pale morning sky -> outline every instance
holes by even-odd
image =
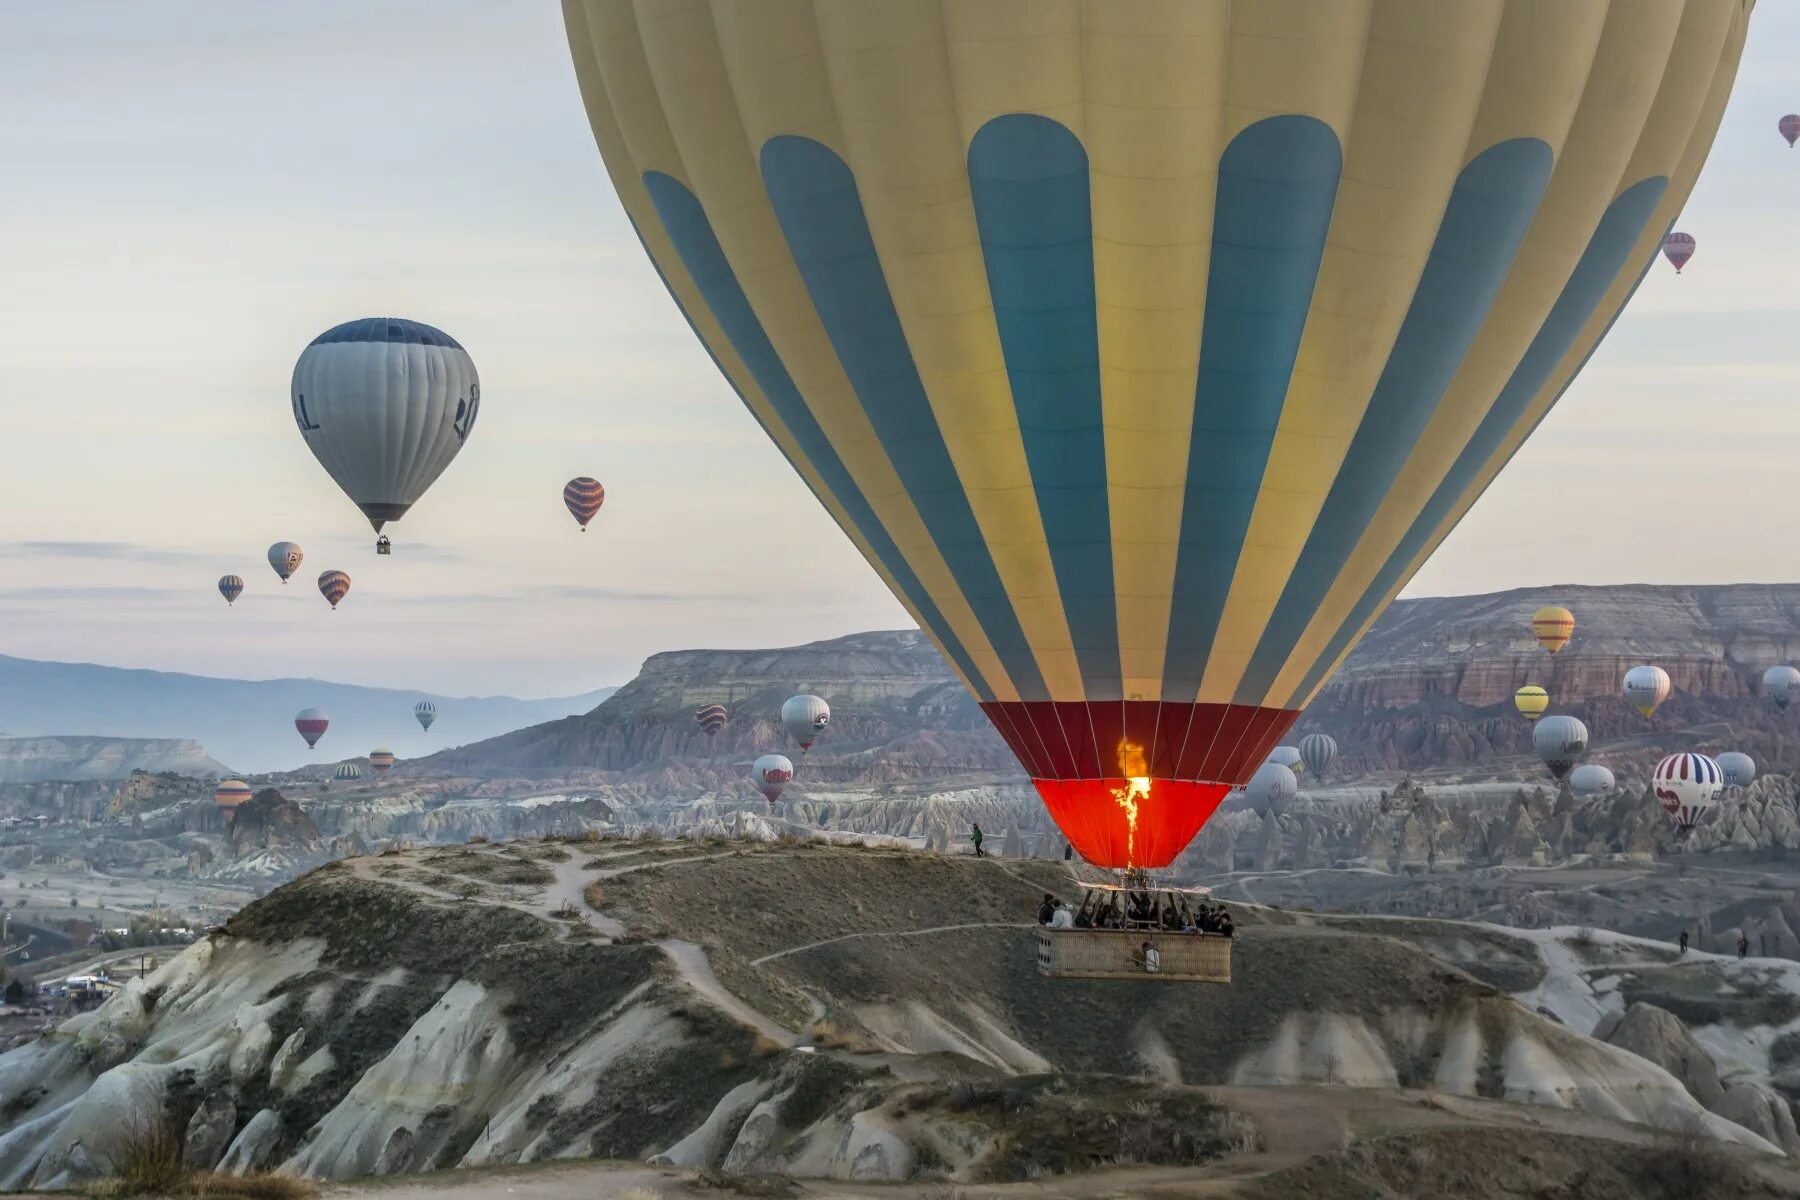
[[[654,278],[606,181],[576,94],[557,5],[550,0],[309,0],[304,4],[246,4],[239,0],[5,0],[0,18],[0,359],[9,392],[0,402],[0,653],[249,677],[295,674],[459,693],[559,694],[627,680],[646,654],[673,647],[777,645],[909,622],[736,401]],[[1786,535],[1800,392],[1800,252],[1787,236],[1800,202],[1800,157],[1778,138],[1776,117],[1800,109],[1800,3],[1764,0],[1714,155],[1681,223],[1701,244],[1682,278],[1661,263],[1568,397],[1408,590],[1415,596],[1557,582],[1800,580],[1800,540]],[[366,525],[301,444],[286,396],[293,359],[314,335],[343,319],[403,314],[445,328],[471,350],[484,380],[481,425],[460,458],[394,533],[396,556],[377,560]],[[559,501],[562,481],[583,472],[605,481],[609,501],[593,532],[579,536]],[[301,576],[281,589],[262,554],[282,537],[306,547]],[[328,566],[353,574],[351,598],[332,614],[312,582]],[[212,589],[228,571],[250,584],[234,611]]]

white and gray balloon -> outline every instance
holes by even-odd
[[[1273,812],[1278,815],[1285,813],[1297,796],[1298,789],[1296,777],[1289,766],[1270,760],[1261,765],[1245,787],[1245,799],[1258,814]]]
[[[406,319],[376,317],[347,322],[320,334],[302,353],[292,373],[291,400],[294,418],[309,448],[338,485],[356,503],[376,531],[404,515],[449,465],[474,428],[481,400],[479,379],[471,357],[455,339],[434,327]]]

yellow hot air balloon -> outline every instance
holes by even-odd
[[[744,403],[984,706],[1082,857],[1100,865],[1160,867],[1180,851],[1232,785],[1246,781],[1340,661],[1543,418],[1626,302],[1696,180],[1729,93],[1750,12],[1747,0],[1257,0],[687,0],[563,0],[581,96],[614,187],[672,295]]]
[[[1548,708],[1549,696],[1545,689],[1536,685],[1528,685],[1519,688],[1515,693],[1514,700],[1516,709],[1526,720],[1535,722]]]
[[[1568,609],[1558,606],[1548,606],[1537,610],[1532,619],[1532,630],[1535,637],[1547,652],[1554,654],[1566,646],[1572,635],[1575,623],[1573,615]]]

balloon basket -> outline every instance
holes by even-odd
[[[1196,930],[1199,904],[1211,895],[1208,888],[1182,888],[1154,882],[1147,870],[1132,868],[1119,872],[1120,884],[1086,883],[1080,912],[1094,916],[1096,927],[1036,930],[1035,939],[1039,974],[1052,978],[1128,979],[1138,981],[1231,983],[1231,935]],[[1154,960],[1146,955],[1146,944],[1157,952]]]
[[[390,555],[392,551],[391,542],[385,535],[378,538],[376,545],[376,553],[379,555]]]

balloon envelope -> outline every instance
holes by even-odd
[[[1678,275],[1688,261],[1692,258],[1697,246],[1695,239],[1686,233],[1674,232],[1667,235],[1663,245],[1663,254],[1675,268]]]
[[[1800,695],[1800,669],[1786,665],[1777,665],[1766,670],[1763,677],[1763,691],[1771,696],[1778,708],[1785,709],[1796,695]]]
[[[1778,128],[1781,135],[1792,148],[1800,137],[1800,114],[1789,114],[1781,117],[1778,122]]]
[[[340,570],[330,570],[321,574],[318,579],[318,586],[321,593],[328,601],[334,611],[340,601],[344,599],[351,587],[351,580],[348,574]]]
[[[1548,606],[1539,609],[1532,618],[1532,632],[1542,647],[1551,654],[1555,654],[1563,648],[1571,638],[1575,623],[1573,615],[1568,609],[1558,606]]]
[[[314,747],[324,734],[329,724],[329,718],[321,709],[309,707],[300,711],[295,718],[295,726],[310,748]]]
[[[1671,687],[1670,677],[1662,667],[1651,665],[1639,665],[1628,670],[1623,680],[1623,690],[1626,698],[1642,715],[1651,716],[1670,693]]]
[[[807,693],[790,697],[782,706],[781,719],[786,732],[805,750],[809,750],[811,745],[826,728],[831,718],[829,706],[822,698]]]
[[[1540,719],[1533,728],[1533,747],[1554,778],[1560,780],[1567,776],[1586,751],[1588,743],[1588,732],[1584,724],[1576,718],[1559,714]]]
[[[752,778],[758,789],[769,802],[773,803],[781,794],[786,785],[794,778],[793,763],[785,756],[778,754],[765,754],[756,759],[752,767]]]
[[[236,598],[240,596],[244,589],[244,583],[241,577],[234,575],[225,575],[220,578],[217,585],[220,593],[227,601],[229,606],[234,604]]]
[[[1332,767],[1338,755],[1338,745],[1330,735],[1315,732],[1307,735],[1301,739],[1299,746],[1300,757],[1310,775],[1317,781]]]
[[[563,497],[565,505],[578,522],[583,531],[602,507],[605,497],[604,487],[595,479],[583,476],[572,479],[564,486]]]
[[[1273,748],[1264,761],[1278,764],[1289,769],[1299,766],[1303,760],[1300,750],[1293,746],[1281,745]]]
[[[333,773],[334,779],[341,781],[354,780],[362,777],[363,772],[359,764],[353,763],[338,764]]]
[[[376,748],[370,752],[368,756],[371,767],[378,776],[385,775],[394,765],[396,761],[396,756],[391,750],[384,748]]]
[[[1274,761],[1266,761],[1253,775],[1245,787],[1246,799],[1257,813],[1285,813],[1298,794],[1298,785],[1293,771],[1287,766]]]
[[[456,456],[474,427],[480,403],[480,384],[473,362],[461,345],[443,331],[409,319],[376,317],[351,321],[323,332],[305,348],[295,366],[291,386],[292,413],[309,448],[337,484],[357,504],[376,531],[404,515]]]
[[[702,730],[710,737],[714,735],[728,722],[728,712],[723,706],[715,704],[703,706],[695,712],[695,720]]]
[[[415,704],[413,710],[415,718],[424,730],[429,730],[437,716],[437,706],[430,700],[421,700]]]
[[[271,545],[267,552],[268,561],[284,584],[298,568],[303,558],[302,549],[296,543],[283,541]]]
[[[1593,796],[1607,794],[1615,787],[1615,778],[1613,772],[1606,767],[1598,764],[1582,764],[1577,766],[1569,773],[1568,780],[1572,793],[1578,796]]]
[[[1728,95],[1748,16],[1740,4],[1679,0],[1627,21],[1620,7],[1501,0],[1414,37],[1394,4],[977,4],[657,5],[568,0],[563,7],[581,95],[615,189],[677,303],[753,415],[972,690],[1080,854],[1093,865],[1163,867],[1189,842],[1229,788],[1247,780],[1336,666],[1544,416],[1625,302],[1692,186]]]
[[[1746,787],[1756,778],[1756,768],[1754,760],[1748,755],[1741,752],[1733,751],[1719,755],[1715,760],[1721,772],[1723,784],[1728,787]]]
[[[228,779],[220,782],[215,788],[214,797],[215,803],[220,809],[231,810],[249,800],[252,795],[252,789],[245,782],[235,779]]]
[[[1704,755],[1684,751],[1664,758],[1653,771],[1652,786],[1657,800],[1680,830],[1691,829],[1717,801],[1718,794],[1723,786],[1723,773],[1718,762]]]
[[[1536,721],[1548,707],[1549,698],[1546,690],[1540,686],[1534,685],[1519,687],[1514,696],[1516,710],[1529,721]]]

